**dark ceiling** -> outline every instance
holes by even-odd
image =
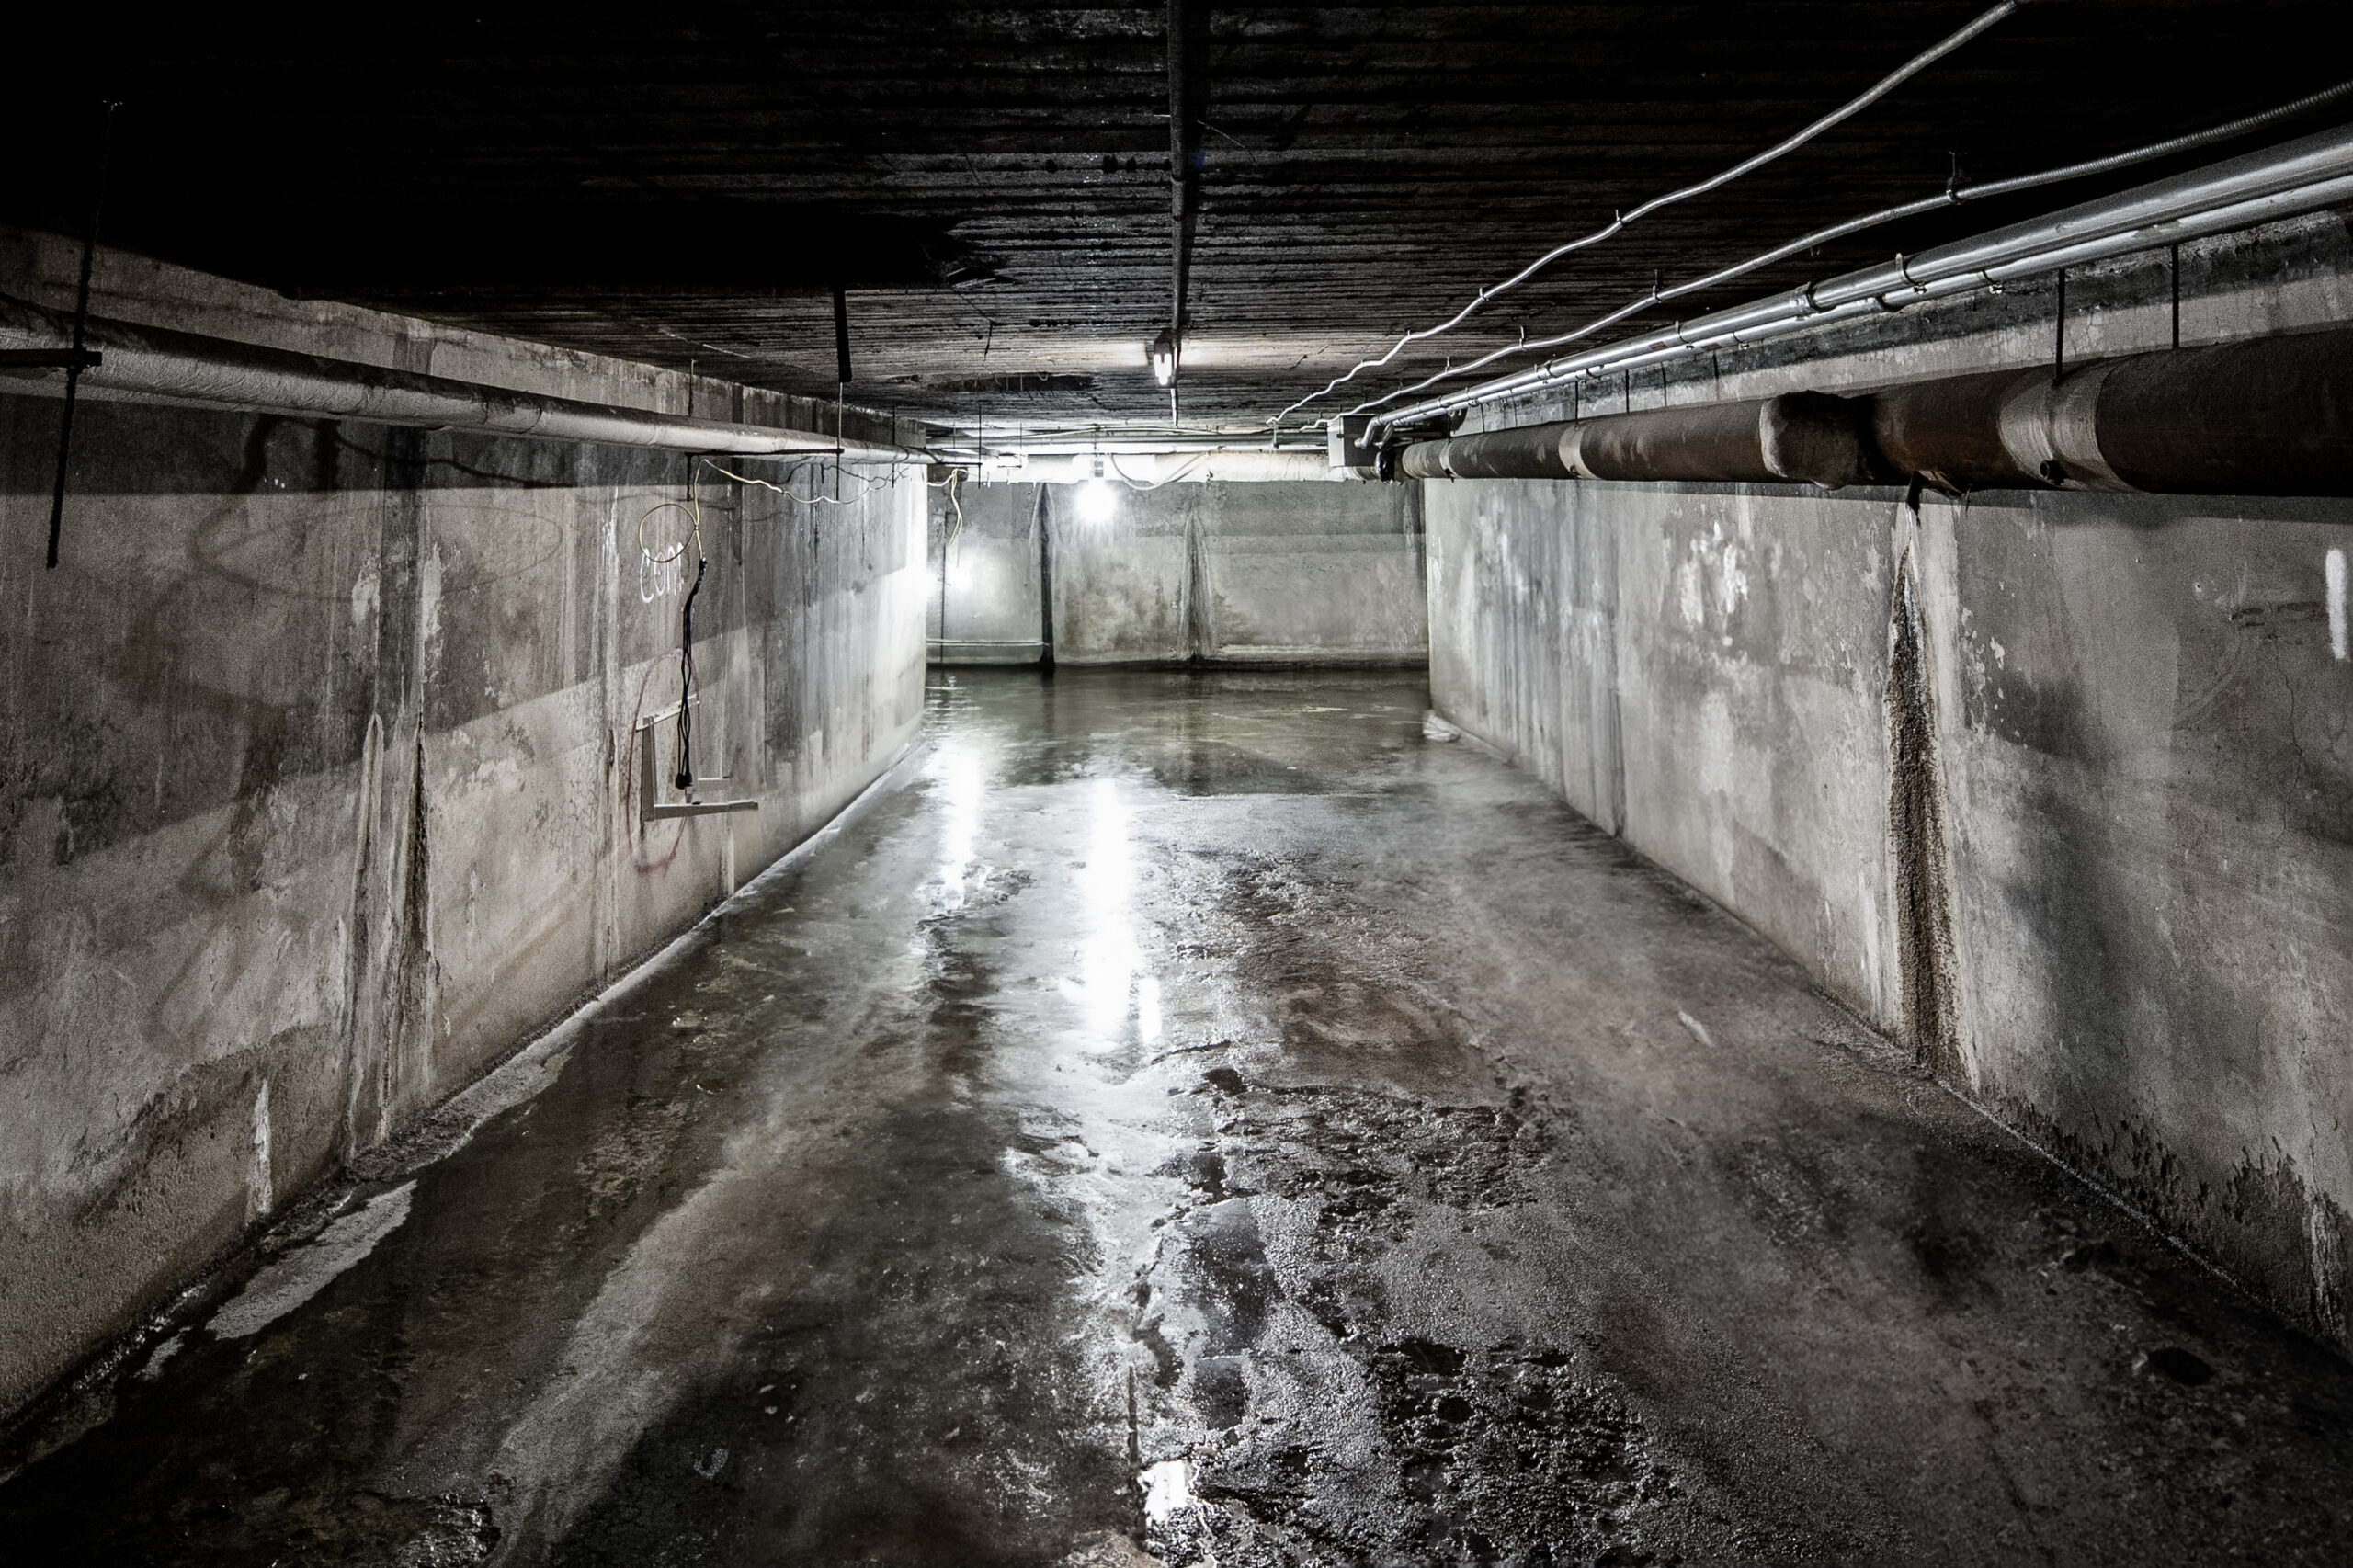
[[[867,4],[347,7],[117,22],[92,6],[23,45],[7,100],[0,208],[15,220],[77,231],[99,97],[120,98],[107,230],[111,242],[298,293],[365,301],[486,328],[812,393],[835,392],[831,287],[847,290],[858,403],[939,419],[1050,422],[1165,418],[1141,346],[1166,319],[1169,280],[1166,6]],[[1189,298],[1187,422],[1251,424],[1609,212],[1726,166],[1827,110],[1985,8],[1983,0],[1714,5],[1455,4],[1191,7],[1187,59],[1197,110],[1199,210]],[[1956,154],[1971,177],[1994,177],[2124,148],[2281,102],[2353,74],[2336,3],[2038,0],[1819,142],[1728,189],[1668,211],[1570,261],[1463,332],[1400,359],[1400,370],[1560,327],[1835,219],[1942,189]],[[1678,308],[1685,314],[2154,176],[2159,166],[1877,232]],[[2344,105],[2264,141],[2345,118]]]

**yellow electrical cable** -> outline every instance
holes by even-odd
[[[644,512],[638,520],[637,530],[642,553],[658,565],[681,559],[690,541],[700,554],[699,509],[689,481],[688,499],[682,501],[665,500]],[[646,543],[645,530],[647,523],[654,517],[667,510],[677,510],[687,514],[689,521],[687,538],[679,540],[666,553],[657,556],[653,554]]]
[[[704,457],[700,462],[714,472],[737,483],[756,485],[773,491],[794,504],[810,508],[828,505],[845,505],[859,500],[874,488],[896,488],[895,471],[888,483],[858,475],[860,489],[856,494],[845,497],[804,497],[795,494],[785,487],[767,481],[736,473]],[[806,463],[795,465],[794,473],[787,478],[795,477]]]

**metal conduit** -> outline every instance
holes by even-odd
[[[535,439],[589,442],[703,453],[781,456],[829,456],[900,462],[926,460],[926,452],[892,446],[835,440],[819,433],[699,419],[533,394],[119,322],[91,319],[85,341],[100,360],[81,374],[82,396],[306,417],[340,418],[397,426],[470,429]],[[71,320],[26,301],[0,295],[0,349],[63,352],[71,340]],[[55,384],[45,379],[23,383],[20,390],[44,392]]]
[[[1497,360],[1579,342],[1631,315],[1728,283],[1751,272],[1825,244],[1886,223],[1958,205],[2111,172],[2229,140],[2353,95],[2353,80],[2256,114],[2118,153],[2025,175],[1963,186],[1956,183],[1938,195],[1849,219],[1802,236],[1705,276],[1652,292],[1566,333],[1500,348],[1357,405],[1347,415],[1369,415],[1382,406],[1406,400],[1439,383],[1462,379]]]
[[[1552,248],[1498,284],[1482,289],[1474,299],[1437,326],[1407,333],[1379,358],[1362,361],[1319,390],[1280,410],[1270,423],[1277,431],[1288,415],[1330,393],[1363,371],[1387,365],[1407,346],[1448,333],[1496,299],[1515,290],[1567,256],[1603,242],[1656,210],[1718,189],[1777,160],[1867,108],[1911,77],[1957,50],[2017,11],[2027,0],[2006,0],[1911,59],[1861,94],[1773,145],[1710,177],[1654,198],[1627,212],[1615,213],[1610,224]]]
[[[1815,392],[1561,422],[1408,444],[1383,463],[1390,478],[1533,478],[1812,483],[1824,488],[1915,479],[1951,494],[1990,489],[2059,488],[2185,494],[2353,496],[2353,327],[2192,349],[2162,351],[2089,362],[2060,377],[2044,367],[1942,378],[1848,397]]]
[[[1270,445],[1247,434],[1225,433],[1122,434],[1117,428],[1099,434],[1053,433],[1003,440],[993,433],[983,445],[968,430],[936,436],[932,447],[936,461],[972,464],[1002,458],[1082,457],[1245,450],[1323,454],[1328,446],[1324,436],[1295,435],[1278,445]]]
[[[1133,449],[1115,450],[1107,445],[1098,454],[1032,454],[1021,466],[989,469],[949,455],[938,460],[976,468],[978,476],[992,483],[1082,483],[1095,479],[1133,489],[1154,489],[1172,483],[1330,482],[1356,476],[1332,469],[1323,450],[1270,450],[1256,448]]]
[[[2353,199],[2353,125],[2328,131],[1964,240],[1573,356],[1375,416],[1368,424],[1367,443],[1377,443],[1393,429],[1438,420],[1460,411],[1597,374],[1630,370],[1714,348],[1753,344],[1808,327],[1901,309],[1906,305],[2168,244],[2266,222]]]

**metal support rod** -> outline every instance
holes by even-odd
[[[1168,0],[1166,51],[1170,145],[1172,247],[1172,290],[1169,323],[1171,332],[1181,335],[1184,326],[1187,287],[1188,147],[1185,61],[1185,19],[1183,0]]]
[[[1188,19],[1184,0],[1167,0],[1166,35],[1170,162],[1171,289],[1167,331],[1170,361],[1167,371],[1172,427],[1181,423],[1176,381],[1181,367],[1183,336],[1186,332],[1190,249],[1194,219],[1190,95],[1187,68]]]
[[[66,381],[47,543],[46,569],[58,566],[63,506],[80,380],[89,361],[85,344],[95,251],[103,212],[113,116],[120,104],[108,100],[103,107],[89,216],[81,261],[71,346],[65,364]]]
[[[2065,371],[2066,290],[2067,275],[2066,268],[2061,267],[2056,274],[2056,301],[2054,320],[2053,380],[2063,378]]]
[[[837,381],[845,386],[854,379],[849,342],[846,291],[844,288],[837,286],[832,291],[835,333],[837,364]]]
[[[2171,347],[2177,350],[2181,347],[2180,324],[2181,312],[2180,244],[2177,243],[2169,246]]]

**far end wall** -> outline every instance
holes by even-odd
[[[1353,483],[1176,483],[1148,491],[1111,484],[1109,516],[1088,517],[1076,485],[967,483],[931,491],[931,631],[935,661],[963,664],[1032,664],[1046,656],[1065,664],[1422,664],[1427,652],[1419,495],[1413,488]]]

